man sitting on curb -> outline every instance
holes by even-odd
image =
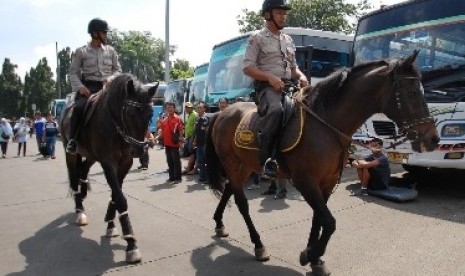
[[[376,190],[383,190],[389,188],[390,174],[390,169],[389,162],[387,158],[383,152],[383,141],[378,138],[374,138],[370,143],[371,154],[367,156],[363,159],[353,161],[352,164],[353,167],[357,168],[357,173],[361,184],[361,188],[360,195],[368,195],[367,189]]]

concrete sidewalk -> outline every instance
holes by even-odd
[[[68,184],[62,144],[57,144],[57,160],[46,160],[36,155],[35,141],[31,139],[28,144],[28,156],[19,158],[11,157],[16,151],[16,144],[10,143],[8,158],[0,160],[1,185],[0,200],[0,249],[0,275],[228,275],[305,275],[311,268],[300,266],[298,259],[300,251],[306,246],[313,212],[292,187],[285,201],[259,194],[269,186],[264,182],[260,190],[246,191],[250,206],[251,215],[264,243],[272,256],[270,262],[262,263],[255,261],[252,245],[246,226],[233,201],[224,216],[224,222],[230,237],[221,240],[214,236],[214,222],[212,217],[218,201],[206,186],[196,182],[196,175],[184,177],[183,183],[172,185],[164,183],[167,178],[164,150],[151,149],[149,171],[134,169],[139,165],[136,159],[123,187],[128,200],[130,216],[144,260],[135,266],[124,263],[126,242],[120,238],[109,239],[104,236],[106,225],[103,220],[110,194],[100,166],[96,165],[91,169],[90,178],[93,190],[84,202],[90,222],[89,226],[79,227],[74,224],[74,202],[67,196]],[[423,195],[415,202],[400,204],[369,197],[349,196],[355,185],[353,170],[344,173],[344,181],[329,201],[330,209],[337,220],[337,229],[330,242],[324,259],[333,275],[465,275],[464,239],[465,205],[464,199],[436,193]]]

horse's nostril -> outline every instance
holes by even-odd
[[[437,136],[433,136],[431,140],[433,142],[431,143],[438,144],[440,142],[440,138]]]

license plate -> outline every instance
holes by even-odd
[[[406,160],[408,158],[408,154],[404,153],[394,152],[388,152],[387,156],[389,161],[389,162],[394,163],[402,164],[404,160]]]

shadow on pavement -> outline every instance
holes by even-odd
[[[250,250],[252,253],[246,251],[239,247],[236,247],[227,240],[219,240],[205,247],[193,250],[191,257],[191,262],[195,268],[197,276],[224,275],[283,275],[290,276],[297,275],[301,276],[304,273],[286,267],[282,267],[263,262],[256,261],[252,247]],[[221,253],[214,252],[216,251],[222,251]],[[223,251],[228,251],[224,255]]]
[[[102,235],[100,245],[95,241],[82,237],[83,230],[74,224],[75,214],[69,213],[58,218],[36,232],[35,235],[20,242],[19,247],[20,253],[25,257],[27,264],[23,271],[8,274],[8,276],[31,275],[94,275],[101,274],[111,268],[118,266],[126,265],[124,262],[120,263],[116,263],[112,260],[114,256],[112,250],[125,250],[125,246],[119,245],[110,245],[111,240]]]
[[[465,224],[465,214],[463,211],[465,208],[465,185],[463,185],[463,179],[465,179],[465,173],[460,171],[448,170],[437,171],[431,170],[424,171],[420,174],[414,175],[406,173],[391,177],[391,186],[407,187],[410,185],[414,185],[418,191],[418,196],[415,200],[401,203],[386,200],[370,196],[360,196],[365,201],[377,204],[389,208],[420,215]],[[347,190],[354,192],[361,188],[357,181],[356,184],[350,184],[346,186]]]

